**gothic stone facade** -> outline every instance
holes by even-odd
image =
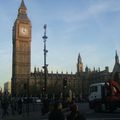
[[[79,73],[73,74],[72,73],[70,74],[66,73],[66,74],[55,72],[57,73],[50,72],[52,73],[47,73],[47,93],[50,95],[60,95],[62,93],[66,92],[68,96],[69,92],[69,90],[71,90],[74,96],[75,95],[76,95],[80,97],[80,96],[82,97],[86,97],[88,94],[89,78],[89,74],[88,72],[84,72],[77,74]],[[38,95],[42,94],[44,86],[44,72],[40,71],[40,72],[35,70],[33,71],[35,72],[31,73],[30,88],[31,92],[30,90],[31,95],[40,96]],[[64,82],[65,78],[67,82],[66,85],[67,86],[64,86]]]

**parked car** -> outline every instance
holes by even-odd
[[[43,101],[38,97],[32,97],[34,103],[41,103]]]
[[[37,98],[36,101],[36,103],[41,103],[41,99],[39,98]]]

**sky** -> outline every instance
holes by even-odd
[[[31,21],[32,25],[32,31],[31,54],[31,70],[33,73],[34,67],[39,67],[40,71],[42,69],[44,57],[43,50],[43,41],[42,37],[44,33],[44,29],[43,28],[44,24],[47,24],[47,34],[48,38],[46,44],[48,52],[47,55],[47,60],[48,68],[49,72],[53,71],[55,73],[58,71],[60,74],[61,72],[66,73],[66,72],[71,73],[71,72],[75,73],[77,69],[76,67],[78,55],[80,53],[84,67],[88,66],[92,71],[95,66],[97,70],[100,66],[100,70],[104,70],[105,66],[109,66],[111,72],[113,68],[115,63],[115,53],[116,49],[119,57],[120,53],[120,0],[24,0],[25,4],[27,8],[27,12],[28,16]],[[7,81],[11,80],[12,72],[12,28],[15,20],[16,20],[18,12],[18,8],[20,7],[21,0],[0,0],[0,49],[0,87]]]

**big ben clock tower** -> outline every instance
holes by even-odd
[[[24,3],[24,0],[22,0],[21,3],[20,8],[18,10],[18,15],[13,27],[13,42],[12,40],[13,45],[12,66],[12,94],[13,96],[20,95],[26,95],[27,90],[28,82],[30,78],[31,64],[31,23],[27,15],[27,9]]]

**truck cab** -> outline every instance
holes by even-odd
[[[90,85],[89,88],[89,98],[88,96],[89,102],[89,106],[92,110],[93,109],[98,112],[99,111],[101,111],[106,110],[111,112],[112,111],[113,111],[119,107],[120,107],[120,88],[118,83],[112,80],[109,81],[100,83],[95,83]]]
[[[88,96],[89,102],[89,106],[91,109],[95,107],[95,102],[101,101],[102,97],[102,91],[101,93],[102,87],[103,87],[105,83],[93,83],[95,84],[91,84],[89,88],[89,98]]]

